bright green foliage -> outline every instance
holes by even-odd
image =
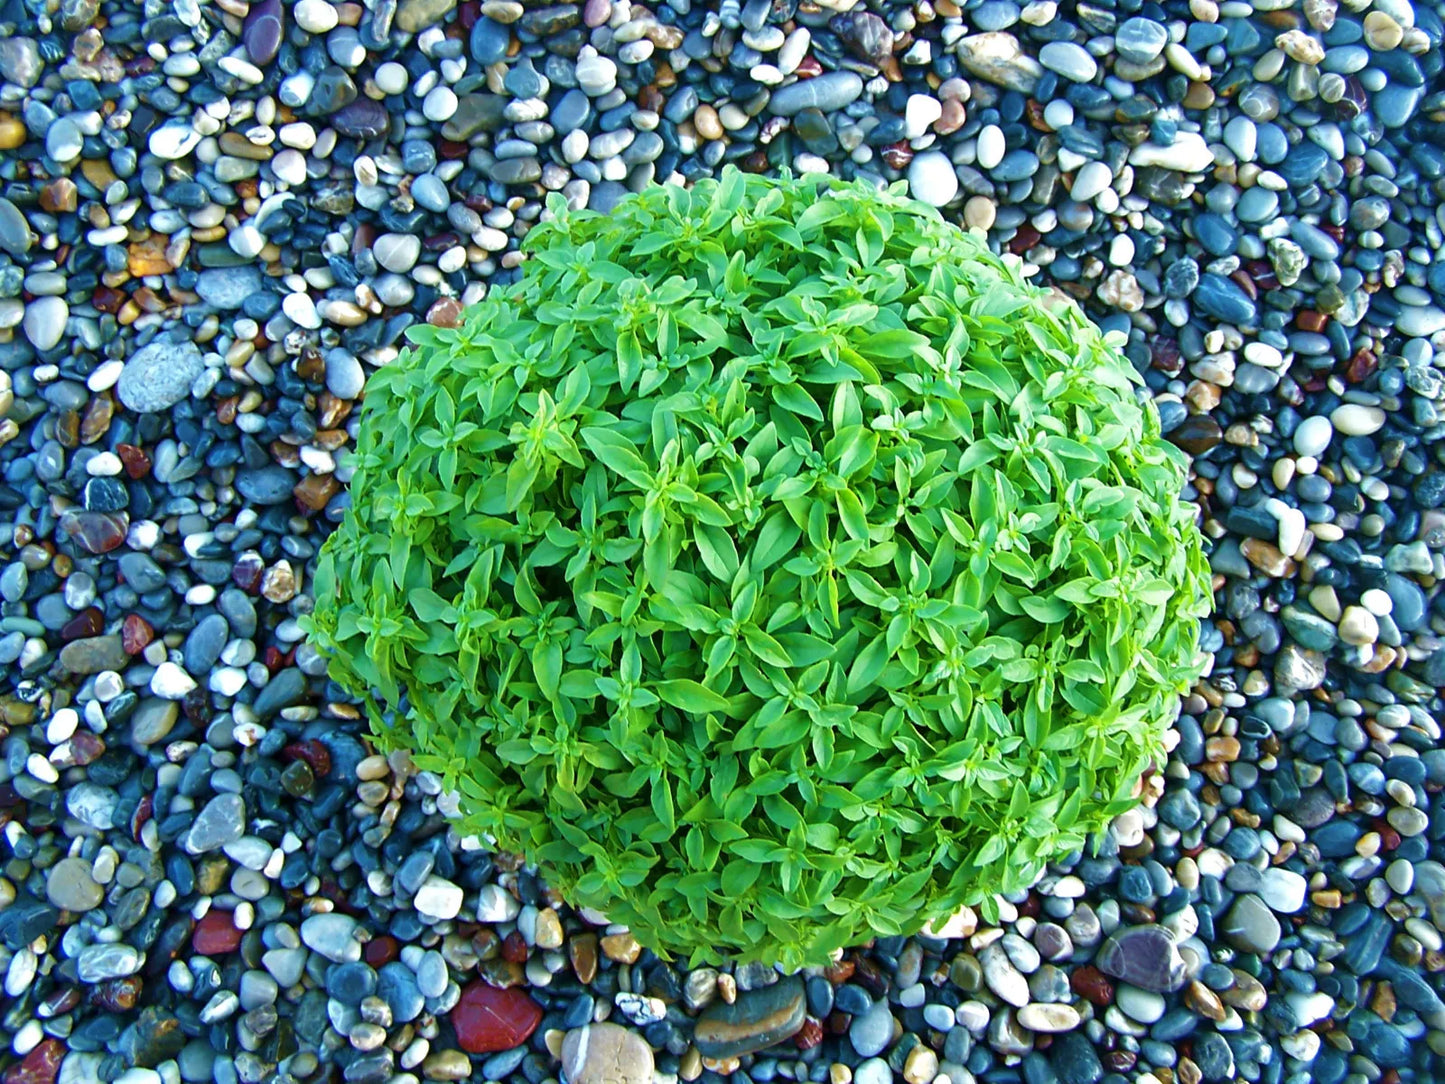
[[[362,419],[350,513],[322,550],[311,630],[339,681],[366,699],[381,744],[408,748],[461,793],[465,825],[537,860],[571,903],[599,908],[661,952],[711,961],[721,952],[798,964],[876,934],[898,933],[1029,882],[1124,808],[1197,671],[1197,617],[1207,611],[1207,573],[1190,507],[1177,502],[1186,466],[1134,389],[1134,373],[1073,305],[1052,301],[981,244],[902,195],[812,178],[776,181],[729,171],[690,190],[656,186],[605,215],[563,212],[529,232],[524,277],[468,312],[459,330],[413,329],[415,349],[372,378]],[[374,695],[401,708],[393,725]]]

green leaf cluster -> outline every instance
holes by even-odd
[[[528,233],[523,276],[466,313],[458,329],[413,328],[413,348],[368,385],[347,517],[321,551],[310,630],[338,681],[365,699],[382,745],[407,748],[460,793],[464,825],[536,860],[572,903],[600,908],[660,953],[714,961],[722,954],[800,965],[873,935],[899,933],[1022,886],[1125,808],[1199,668],[1196,619],[1208,611],[1208,575],[1191,509],[1177,498],[1187,470],[1128,366],[1078,310],[1023,282],[1015,267],[901,192],[814,178],[770,180],[727,169],[719,180],[647,189],[605,216],[561,206]]]

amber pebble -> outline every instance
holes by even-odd
[[[80,416],[76,411],[70,410],[61,414],[56,423],[56,438],[61,445],[66,448],[75,448],[79,445],[80,425]]]
[[[92,444],[101,439],[109,430],[114,412],[114,403],[108,394],[102,394],[92,399],[80,423],[79,434],[81,443],[87,445]]]
[[[1218,423],[1206,415],[1191,415],[1167,434],[1167,439],[1191,455],[1201,455],[1219,444],[1223,434]]]
[[[42,209],[50,213],[71,213],[75,211],[78,203],[76,184],[67,177],[60,177],[41,188],[39,201]]]
[[[27,138],[27,131],[24,124],[20,120],[10,113],[0,113],[0,150],[13,150],[21,146]]]
[[[133,480],[139,480],[144,478],[149,474],[151,467],[151,461],[148,455],[140,448],[134,445],[121,443],[116,446],[116,454],[121,460],[127,476]]]

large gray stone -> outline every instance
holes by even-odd
[[[116,387],[117,393],[123,405],[138,413],[154,413],[166,410],[188,397],[192,385],[205,368],[201,352],[193,342],[178,343],[155,341],[133,354],[122,371]]]

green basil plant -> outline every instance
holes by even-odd
[[[365,700],[380,746],[406,749],[460,794],[461,831],[483,834],[538,863],[571,904],[598,908],[663,956],[816,964],[841,947],[903,932],[1022,888],[1127,807],[1200,667],[1196,633],[1210,589],[1192,505],[1179,502],[1187,462],[1166,440],[1132,369],[1076,307],[1024,282],[1015,264],[899,192],[815,177],[767,179],[726,169],[719,180],[647,189],[604,215],[549,203],[550,216],[527,233],[522,276],[465,313],[458,328],[413,327],[412,349],[372,378],[361,417],[348,514],[321,553],[309,629],[338,682]]]

